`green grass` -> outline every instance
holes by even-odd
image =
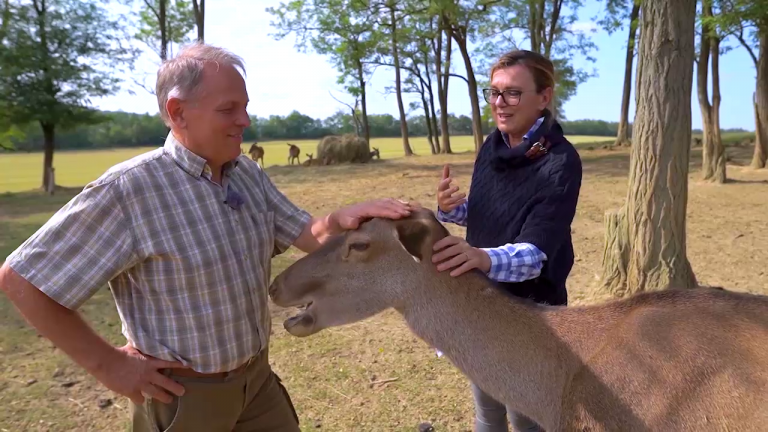
[[[101,150],[59,151],[54,153],[54,165],[57,185],[67,187],[79,187],[97,178],[109,167],[123,161],[153,149],[152,147],[139,147]],[[39,188],[42,183],[43,154],[39,152],[33,153],[0,153],[0,193],[24,191]],[[264,166],[288,165],[288,149],[287,142],[298,145],[302,151],[299,160],[304,161],[308,152],[317,155],[316,148],[318,140],[292,140],[288,141],[269,141],[260,143],[265,149]],[[379,147],[382,159],[398,158],[403,156],[402,138],[377,138],[371,140],[371,147]],[[452,150],[457,153],[472,151],[474,144],[471,136],[452,136],[451,141]],[[411,146],[415,153],[421,155],[430,155],[429,143],[425,137],[410,138]],[[583,136],[569,137],[574,144],[599,141],[612,141],[611,137]],[[247,151],[251,143],[241,145]]]

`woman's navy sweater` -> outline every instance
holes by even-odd
[[[571,235],[571,224],[574,218],[582,179],[582,165],[577,151],[565,137],[559,124],[547,114],[544,121],[522,144],[510,148],[497,128],[487,137],[475,161],[467,209],[467,243],[476,248],[492,248],[509,243],[531,243],[548,256],[538,278],[521,282],[494,282],[514,296],[529,298],[536,302],[557,305],[567,305],[566,280],[575,261]],[[525,153],[543,137],[550,146],[547,153],[537,158],[529,158]]]

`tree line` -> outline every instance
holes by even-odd
[[[158,115],[103,111],[98,114],[106,119],[93,124],[81,125],[61,132],[57,135],[55,148],[60,150],[95,149],[124,147],[161,146],[167,135],[167,129]],[[285,116],[251,117],[251,126],[244,131],[244,141],[294,140],[317,139],[333,134],[355,133],[353,116],[340,111],[324,119],[316,119],[295,111]],[[616,136],[619,127],[618,123],[598,120],[562,121],[566,135],[585,135],[607,137]],[[38,124],[28,123],[18,129],[19,135],[12,140],[16,151],[43,151],[46,138]],[[401,137],[401,128],[399,119],[389,114],[370,114],[369,118],[370,138]],[[469,116],[448,114],[449,135],[464,136],[473,134],[472,120]],[[415,115],[408,118],[409,135],[424,137],[428,135],[427,121],[423,115]],[[488,133],[495,127],[489,119],[483,119],[483,133]]]

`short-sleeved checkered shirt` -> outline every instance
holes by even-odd
[[[267,296],[271,257],[287,250],[312,217],[281,194],[258,164],[243,155],[225,167],[221,186],[211,181],[211,171],[204,159],[191,152],[169,134],[164,146],[116,165],[86,187],[8,257],[9,266],[57,302],[71,309],[77,308],[108,282],[124,326],[123,335],[140,351],[162,359],[183,361],[197,371],[206,373],[232,370],[268,345],[271,322]]]

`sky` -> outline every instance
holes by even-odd
[[[312,52],[310,47],[304,53],[296,46],[293,34],[280,41],[270,35],[276,31],[270,24],[273,18],[265,9],[279,6],[281,0],[218,0],[206,4],[205,38],[207,43],[223,47],[242,57],[246,65],[246,83],[250,101],[248,112],[254,116],[286,115],[295,110],[315,118],[326,118],[340,109],[349,110],[330,95],[349,103],[354,102],[336,82],[338,74],[327,57]],[[597,71],[597,75],[579,86],[577,92],[564,106],[567,120],[592,119],[618,121],[620,114],[627,30],[620,30],[611,35],[595,26],[593,18],[601,12],[601,4],[596,0],[588,0],[580,11],[576,27],[583,30],[597,29],[590,38],[598,47],[591,55],[597,59],[594,63],[576,63]],[[738,46],[720,59],[721,111],[721,127],[754,130],[754,117],[751,103],[756,74],[754,64],[745,49]],[[99,109],[141,113],[157,114],[157,102],[154,96],[132,83],[132,77],[153,89],[159,58],[147,47],[132,75],[126,78],[125,89],[115,95],[93,100],[94,105]],[[368,91],[368,113],[399,115],[395,94],[384,95],[385,87],[394,85],[394,69],[380,67],[373,75]],[[452,78],[449,87],[449,112],[471,115],[471,107],[466,85],[462,79]],[[701,114],[698,103],[694,70],[691,99],[693,128],[701,128]],[[456,49],[453,62],[454,72],[465,75],[464,65]],[[634,121],[634,88],[630,105],[630,121]],[[418,95],[404,95],[406,110],[409,101]],[[728,40],[725,44],[734,45],[734,41]],[[520,48],[529,48],[527,42]]]

